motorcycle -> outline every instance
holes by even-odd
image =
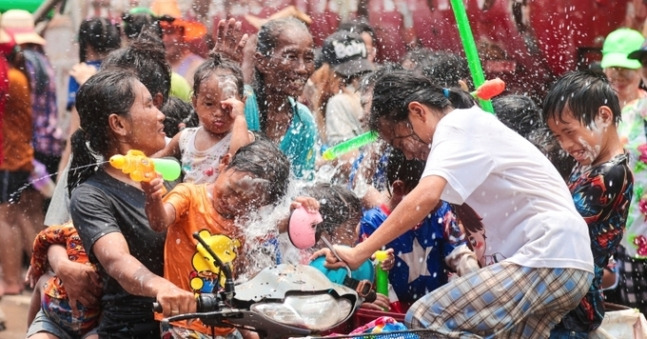
[[[194,319],[200,319],[205,325],[219,327],[234,327],[257,332],[263,338],[283,338],[308,336],[322,333],[346,322],[366,298],[371,298],[372,286],[369,281],[356,281],[349,276],[347,280],[351,287],[341,284],[333,283],[326,275],[316,268],[308,265],[298,265],[282,264],[265,268],[249,280],[239,284],[235,284],[230,266],[222,262],[206,241],[196,232],[193,237],[201,244],[199,249],[206,251],[213,260],[213,264],[224,275],[225,281],[222,288],[216,287],[220,290],[200,294],[197,298],[197,312],[172,316],[162,320],[162,327],[176,321]],[[303,227],[317,227],[312,221],[307,221]],[[155,302],[154,307],[155,312],[161,312],[161,306]],[[294,230],[302,226],[293,226],[299,222],[289,222]],[[315,232],[309,232],[310,236],[315,236]]]

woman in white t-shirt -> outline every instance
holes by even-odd
[[[353,269],[383,246],[416,225],[437,206],[441,199],[454,204],[468,203],[482,218],[484,226],[484,255],[479,259],[482,269],[456,279],[428,294],[412,305],[405,318],[407,324],[413,328],[427,328],[444,337],[460,337],[465,336],[547,338],[552,327],[570,310],[575,308],[590,286],[593,276],[593,260],[587,226],[575,208],[569,190],[555,168],[536,147],[500,122],[496,117],[481,110],[467,92],[439,87],[426,78],[407,71],[396,71],[379,78],[374,89],[370,125],[386,142],[403,151],[406,157],[426,160],[427,164],[419,184],[397,207],[375,233],[352,249],[336,247],[339,256]],[[336,259],[327,252],[328,262],[335,266]],[[466,253],[464,260],[475,260],[473,253]]]

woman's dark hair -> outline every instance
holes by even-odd
[[[359,222],[362,216],[362,207],[360,199],[350,190],[340,185],[332,185],[328,183],[318,183],[303,188],[303,194],[317,200],[320,205],[319,210],[322,217],[323,221],[317,228],[317,240],[321,233],[331,233],[350,220]]]
[[[610,108],[613,114],[614,123],[617,124],[621,119],[621,110],[618,98],[605,75],[601,73],[589,70],[582,70],[568,73],[557,80],[552,86],[544,100],[542,118],[545,123],[552,118],[562,121],[565,108],[568,107],[573,117],[583,123],[583,125],[589,126],[595,119],[601,106],[606,106]]]
[[[229,70],[235,78],[237,87],[237,94],[241,99],[244,95],[244,81],[242,71],[239,65],[235,62],[219,53],[211,52],[208,57],[196,70],[194,76],[193,97],[197,97],[199,93],[199,89],[202,82],[220,69]]]
[[[171,84],[171,67],[166,58],[162,40],[151,31],[146,29],[128,46],[112,52],[106,58],[102,64],[101,69],[105,69],[116,67],[126,69],[130,69],[136,73],[139,79],[154,97],[158,93],[162,94],[164,103],[168,100]]]
[[[512,94],[503,96],[496,97],[491,101],[497,118],[508,127],[512,129],[525,138],[529,140],[532,133],[542,126],[540,109],[530,97],[525,95]]]
[[[432,51],[424,58],[419,62],[414,70],[420,73],[439,85],[445,87],[460,87],[459,80],[465,81],[470,88],[471,86],[471,78],[468,65],[465,59],[454,53],[449,51]]]
[[[448,107],[459,108],[469,108],[475,105],[473,97],[468,93],[459,89],[444,88],[435,84],[425,76],[417,74],[411,71],[402,70],[388,73],[379,78],[374,86],[371,113],[369,120],[369,125],[372,130],[377,131],[382,117],[394,122],[399,122],[407,120],[409,111],[408,104],[415,101],[437,110],[443,110]]]
[[[425,168],[425,162],[418,160],[407,160],[403,152],[397,149],[392,149],[388,160],[386,174],[388,182],[388,187],[392,186],[395,181],[399,180],[403,182],[405,186],[405,192],[409,192],[417,186]]]
[[[136,75],[129,70],[117,69],[100,71],[91,77],[80,87],[76,97],[76,107],[80,120],[80,128],[71,136],[71,144],[73,157],[68,176],[68,188],[70,195],[74,188],[91,176],[97,169],[91,165],[97,163],[97,156],[105,156],[109,151],[114,139],[107,120],[112,113],[127,117],[135,100],[134,84],[139,80]]]
[[[121,47],[121,36],[119,27],[113,24],[106,18],[95,17],[83,21],[80,25],[78,36],[79,48],[79,60],[83,62],[87,61],[86,52],[87,47],[90,46],[98,53],[104,55],[111,51]]]
[[[308,27],[301,21],[293,17],[287,18],[269,20],[269,21],[262,25],[257,35],[256,51],[265,57],[269,58],[273,55],[281,33],[286,30],[297,30],[309,32]],[[265,85],[264,75],[255,68],[254,75],[253,88],[256,96],[259,109],[259,123],[262,131],[266,123],[267,119]]]
[[[288,159],[278,148],[275,144],[268,139],[258,134],[255,134],[255,141],[239,149],[232,158],[231,162],[228,164],[227,169],[233,169],[237,171],[249,173],[255,177],[267,181],[266,191],[269,195],[269,199],[268,203],[273,204],[279,201],[285,194],[288,188],[290,172],[290,163]]]
[[[186,127],[196,127],[199,123],[196,114],[192,105],[176,97],[169,97],[168,99],[161,109],[165,116],[164,125],[164,130],[167,136],[171,138],[180,131],[179,123],[184,123]]]

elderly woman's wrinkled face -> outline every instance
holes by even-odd
[[[289,29],[285,29],[279,36],[275,47],[272,54],[264,58],[262,70],[266,83],[266,87],[267,91],[294,97],[300,96],[307,81],[310,76],[314,71],[314,45],[313,40],[309,32],[303,30]]]

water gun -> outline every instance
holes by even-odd
[[[376,276],[375,280],[376,292],[388,296],[389,294],[389,287],[388,272],[382,269],[382,262],[386,261],[390,257],[387,251],[380,250],[375,252],[376,266]]]
[[[162,178],[167,181],[173,181],[179,178],[181,171],[180,163],[176,160],[171,158],[149,158],[142,152],[138,150],[129,150],[125,155],[115,154],[108,160],[114,168],[121,169],[123,173],[128,174],[133,181],[140,182],[144,181],[148,182],[157,176],[156,173],[161,174]]]
[[[322,156],[324,160],[330,161],[336,158],[341,155],[368,144],[372,143],[378,139],[378,134],[373,131],[369,131],[371,132],[366,132],[353,138],[346,141],[340,143],[330,148],[323,152]]]
[[[494,97],[502,93],[505,89],[505,82],[499,78],[494,78],[496,79],[491,79],[486,81],[480,86],[475,91],[471,92],[471,95],[479,99],[484,100],[489,100]]]

